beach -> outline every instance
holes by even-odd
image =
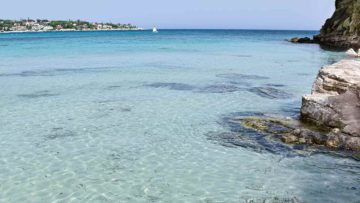
[[[285,40],[297,36],[311,37],[319,32],[313,31],[229,30],[161,30],[155,34],[150,31],[118,31],[15,33],[0,34],[0,148],[0,202],[23,202],[30,198],[33,202],[197,202],[260,202],[277,200],[295,202],[360,202],[359,174],[360,162],[328,153],[315,153],[305,150],[298,150],[269,140],[256,133],[232,126],[228,118],[263,114],[299,118],[302,96],[309,93],[320,67],[338,62],[345,57],[344,53],[323,50],[316,44],[292,44]]]

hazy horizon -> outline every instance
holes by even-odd
[[[220,2],[213,0],[206,1],[202,0],[194,1],[186,0],[179,2],[170,2],[163,0],[155,0],[151,2],[143,2],[138,0],[118,2],[114,0],[108,0],[101,2],[88,2],[84,0],[73,1],[67,0],[55,1],[51,3],[45,0],[34,0],[30,2],[23,2],[19,0],[8,1],[3,3],[3,9],[0,18],[5,19],[25,19],[30,18],[35,19],[66,20],[68,19],[75,20],[79,19],[94,22],[130,23],[145,28],[149,28],[155,25],[161,29],[238,29],[283,30],[319,30],[326,19],[330,17],[335,8],[334,4],[334,0],[329,1],[317,0],[295,0],[291,1],[285,0],[276,0],[265,2],[261,0],[255,0],[243,2],[239,2],[235,0],[228,0]]]

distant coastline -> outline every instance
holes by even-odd
[[[111,29],[93,30],[60,30],[42,31],[0,31],[0,34],[6,34],[27,33],[47,33],[64,32],[93,32],[100,31],[98,32],[105,31],[143,31],[148,30],[150,29],[137,28],[135,29]]]
[[[23,33],[46,32],[58,32],[81,31],[108,31],[115,30],[119,31],[138,30],[145,30],[142,28],[140,28],[131,24],[122,24],[106,23],[90,22],[79,20],[75,21],[71,20],[65,21],[64,20],[50,21],[46,19],[39,19],[35,20],[31,19],[21,20],[4,20],[0,19],[0,33]]]

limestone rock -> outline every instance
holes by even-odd
[[[306,122],[328,129],[333,129],[331,133],[327,135],[333,137],[327,140],[325,144],[330,147],[342,146],[348,149],[360,149],[360,61],[352,60],[343,60],[335,64],[328,66],[326,66],[320,70],[313,87],[312,94],[303,96],[301,114],[301,119]]]

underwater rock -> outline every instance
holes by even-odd
[[[60,128],[54,128],[52,133],[49,134],[45,136],[47,138],[45,139],[52,140],[65,138],[72,137],[74,137],[78,135],[74,132],[69,130],[67,130]]]
[[[197,91],[197,92],[208,93],[226,93],[240,91],[244,90],[244,88],[240,88],[240,87],[234,85],[220,84],[218,85],[212,85],[201,88],[198,90]]]
[[[255,88],[250,88],[248,91],[253,93],[259,96],[270,99],[288,99],[292,97],[292,95],[291,94],[273,87],[253,87]]]
[[[157,88],[167,88],[171,90],[180,90],[187,91],[195,89],[195,87],[187,84],[179,83],[164,83],[158,82],[160,83],[153,83],[145,86]]]
[[[39,91],[29,94],[22,94],[16,95],[19,97],[28,98],[30,99],[35,98],[48,97],[57,96],[60,94],[51,93],[50,91],[46,90],[44,91]]]
[[[245,127],[278,139],[287,144],[300,144],[324,146],[330,149],[343,150],[349,150],[360,151],[358,147],[360,143],[356,137],[349,138],[348,135],[341,133],[338,129],[320,128],[315,128],[315,127],[306,125],[296,120],[288,118],[280,118],[258,117],[246,117],[238,120],[239,125],[243,125]]]
[[[307,156],[315,154],[328,154],[334,156],[346,158],[351,158],[355,160],[360,160],[360,151],[348,150],[350,145],[349,140],[345,139],[337,134],[338,130],[324,128],[320,128],[305,124],[299,120],[274,114],[268,114],[253,112],[232,113],[224,117],[222,124],[231,131],[225,132],[210,132],[206,135],[209,140],[226,147],[240,147],[252,150],[256,152],[267,152],[288,157],[301,156]]]
[[[219,74],[215,76],[218,77],[227,79],[232,80],[238,81],[236,80],[262,80],[269,79],[269,77],[254,75],[250,75],[235,73],[227,73],[225,74]]]
[[[265,86],[272,87],[284,87],[287,85],[281,84],[272,83],[269,83],[265,84]]]
[[[289,122],[293,120],[284,119],[284,124],[287,123],[286,125],[282,125],[273,118],[268,120],[261,120],[267,116],[261,113],[251,112],[242,112],[228,115],[223,118],[221,123],[224,127],[229,128],[230,132],[210,132],[206,135],[209,140],[226,147],[240,147],[255,151],[256,152],[266,152],[280,155],[288,157],[301,156],[306,156],[312,154],[313,150],[304,145],[300,145],[296,144],[292,145],[285,144],[280,141],[281,133],[289,132],[293,129]],[[277,133],[272,135],[271,132]]]
[[[257,130],[257,131],[275,134],[275,135],[282,134],[290,133],[294,128],[291,123],[287,120],[278,120],[270,118],[266,119],[257,117],[247,117],[240,120],[245,127]]]
[[[269,198],[254,198],[246,199],[245,203],[301,203],[301,202],[298,198],[294,197],[273,197]]]

